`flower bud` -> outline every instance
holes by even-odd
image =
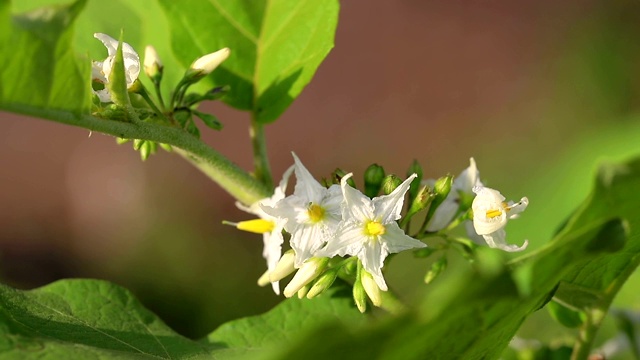
[[[407,171],[406,177],[410,177],[413,173],[417,175],[416,180],[412,182],[409,191],[409,202],[416,198],[417,194],[420,189],[420,185],[423,177],[423,171],[421,166],[415,158]]]
[[[258,286],[263,287],[271,283],[270,280],[270,272],[267,270],[261,275],[257,282]]]
[[[385,177],[382,183],[382,189],[383,193],[387,195],[393,192],[402,182],[402,180],[396,176],[392,174],[390,174]]]
[[[441,258],[437,260],[432,264],[430,269],[426,274],[424,280],[425,283],[428,284],[432,282],[436,277],[446,269],[447,265],[447,260],[446,256],[442,256]]]
[[[331,286],[335,280],[337,276],[338,272],[335,268],[327,271],[321,275],[306,295],[307,299],[312,299],[323,292]]]
[[[347,173],[343,170],[339,168],[335,168],[337,169],[332,173],[332,184],[340,184],[343,177],[347,175]],[[351,176],[347,181],[347,182],[350,186],[355,188],[356,187],[355,182]]]
[[[419,190],[416,195],[411,204],[406,216],[410,217],[422,210],[428,207],[435,197],[435,193],[427,185],[423,185]]]
[[[230,53],[230,48],[224,48],[217,51],[203,56],[194,61],[190,67],[190,69],[198,72],[202,76],[206,75],[210,73],[220,65],[223,61],[227,59]]]
[[[377,196],[382,186],[383,181],[385,176],[385,172],[383,167],[377,164],[371,164],[366,170],[364,174],[364,194],[371,198]]]
[[[366,312],[367,305],[367,297],[366,292],[361,281],[360,277],[358,277],[355,282],[353,286],[353,294],[354,300],[358,309],[362,313]]]
[[[371,274],[363,269],[360,277],[362,285],[367,295],[372,302],[374,306],[380,307],[382,300],[380,293],[380,289],[373,278]]]
[[[311,258],[305,262],[302,266],[296,273],[293,278],[285,288],[283,293],[287,298],[291,297],[303,287],[317,277],[325,269],[329,259],[327,258]]]
[[[278,281],[284,278],[295,271],[294,262],[295,254],[292,250],[288,250],[290,251],[285,252],[280,259],[276,265],[275,269],[270,273],[270,282]]]
[[[311,287],[310,284],[308,284],[304,286],[299,290],[298,289],[297,296],[300,300],[301,299],[305,298]]]
[[[162,75],[163,65],[159,57],[157,52],[153,46],[148,45],[145,47],[144,66],[144,70],[147,76],[155,82],[159,81]]]

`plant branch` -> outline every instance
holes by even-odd
[[[251,204],[256,201],[271,195],[271,187],[266,186],[218,152],[193,136],[180,129],[161,125],[142,122],[135,123],[103,119],[84,114],[74,114],[70,112],[24,106],[13,104],[4,104],[4,110],[42,118],[107,134],[122,138],[148,140],[171,145],[180,151],[176,151],[195,165],[236,199],[245,204]]]
[[[267,155],[266,142],[264,130],[264,125],[256,121],[256,119],[252,117],[250,129],[250,136],[252,141],[255,173],[255,177],[269,188],[273,188],[273,181],[270,167]]]

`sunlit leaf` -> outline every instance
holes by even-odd
[[[196,0],[184,1],[158,0],[163,7],[171,27],[171,36],[174,53],[185,67],[202,55],[227,47],[231,49],[231,56],[211,75],[214,85],[230,85],[230,90],[223,101],[237,108],[252,111],[259,122],[271,122],[279,117],[310,81],[319,65],[333,46],[339,6],[336,0],[317,1],[277,0]]]

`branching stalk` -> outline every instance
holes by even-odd
[[[141,122],[127,122],[103,119],[83,114],[75,114],[65,111],[27,107],[14,104],[5,107],[5,110],[50,120],[87,129],[93,131],[100,132],[122,138],[148,140],[171,145],[176,148],[178,153],[189,160],[236,199],[245,204],[251,204],[258,200],[270,196],[272,192],[271,187],[266,186],[218,152],[193,136],[180,129],[156,124]]]

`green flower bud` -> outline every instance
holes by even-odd
[[[366,170],[364,174],[364,194],[371,198],[377,196],[382,186],[382,183],[385,177],[385,172],[383,167],[376,164],[371,164]]]
[[[446,256],[442,256],[441,258],[437,260],[432,264],[430,269],[425,276],[424,281],[426,284],[430,284],[433,280],[445,270],[447,266],[447,260]]]
[[[399,186],[402,182],[402,180],[396,176],[392,174],[390,174],[385,177],[382,183],[382,189],[383,193],[387,195],[389,194]]]
[[[435,197],[436,194],[426,185],[423,185],[419,190],[411,203],[409,210],[407,213],[406,217],[410,217],[429,206]]]
[[[332,178],[333,184],[340,184],[341,180],[347,173],[341,169],[340,168],[336,168],[332,174]],[[346,181],[352,187],[356,188],[355,182],[353,180],[353,176]]]
[[[365,290],[362,284],[360,277],[358,277],[355,282],[353,286],[353,297],[356,305],[358,309],[361,313],[365,313],[367,306],[367,295]]]
[[[305,297],[311,288],[310,284],[307,284],[304,286],[299,290],[298,289],[297,296],[300,299],[306,298]]]
[[[320,294],[330,287],[336,279],[338,272],[336,269],[331,269],[322,274],[317,280],[306,295],[307,299],[311,299]]]
[[[408,177],[415,173],[417,175],[416,180],[412,182],[409,191],[409,201],[413,201],[416,197],[420,188],[420,184],[422,180],[423,176],[423,170],[421,166],[415,158],[407,171],[406,177]]]

